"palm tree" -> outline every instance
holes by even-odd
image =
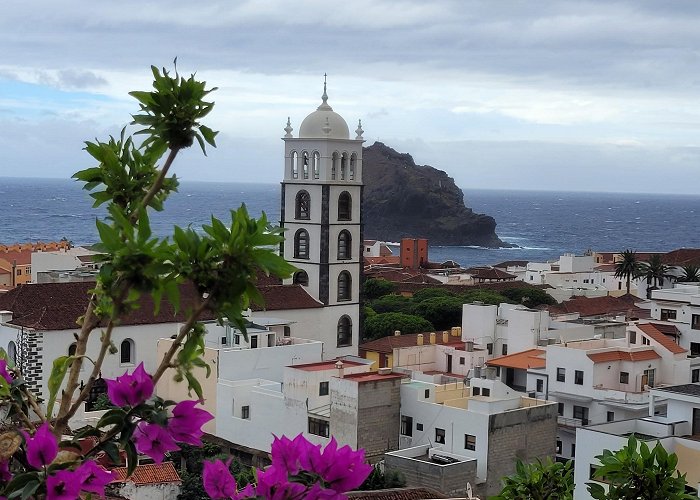
[[[687,265],[682,267],[683,274],[678,279],[678,281],[685,282],[700,282],[700,267],[693,265]]]
[[[663,263],[661,255],[657,254],[653,254],[649,258],[648,262],[642,263],[639,266],[639,277],[646,277],[647,285],[647,298],[651,298],[651,291],[658,286],[663,286],[664,279],[668,277],[669,266]],[[653,287],[649,286],[653,283]]]
[[[635,251],[627,249],[620,254],[621,260],[617,260],[614,276],[618,278],[626,278],[626,293],[630,294],[630,282],[632,278],[637,278],[639,275],[639,262]]]

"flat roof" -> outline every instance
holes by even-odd
[[[694,396],[700,396],[700,383],[690,383],[688,384],[683,384],[679,385],[656,388],[654,390],[664,391]]]
[[[306,371],[314,371],[335,370],[337,366],[335,366],[338,361],[342,361],[344,367],[366,366],[365,364],[353,361],[347,360],[337,359],[333,359],[333,360],[304,364],[289,366],[292,368],[298,369]]]
[[[344,375],[343,379],[349,379],[355,381],[359,383],[379,381],[383,380],[400,379],[407,377],[407,375],[398,373],[381,374],[375,373],[369,372],[371,373],[363,373]]]

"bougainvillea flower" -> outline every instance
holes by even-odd
[[[137,426],[134,432],[133,437],[137,450],[153,459],[157,463],[161,463],[166,453],[180,449],[166,429],[158,425],[141,421]]]
[[[79,498],[81,483],[75,472],[67,470],[61,470],[47,477],[46,484],[47,489],[46,500],[74,500]]]
[[[304,437],[303,434],[299,434],[293,441],[285,436],[278,438],[276,435],[271,447],[271,455],[273,466],[281,468],[291,475],[295,475],[301,470],[300,457],[305,454],[310,444]]]
[[[286,500],[292,498],[305,498],[304,494],[308,486],[299,482],[290,482],[288,476],[282,469],[273,466],[263,471],[258,471],[257,484],[255,488],[256,497],[268,500]]]
[[[9,372],[7,368],[7,361],[4,359],[0,359],[0,376],[5,379],[8,383],[12,383],[13,379]]]
[[[12,478],[12,474],[10,473],[9,466],[9,461],[0,461],[0,481],[9,482]]]
[[[77,477],[79,477],[81,482],[80,487],[81,491],[94,493],[102,497],[105,495],[104,490],[106,485],[110,483],[114,478],[114,473],[106,471],[92,460],[88,460],[81,464],[75,472]]]
[[[25,433],[27,462],[33,467],[37,469],[50,464],[56,457],[58,453],[58,445],[55,437],[51,431],[48,423],[44,422],[36,431],[33,437]]]
[[[315,483],[304,495],[304,500],[345,500],[347,496],[332,489],[322,487],[319,483]]]
[[[113,380],[106,378],[108,396],[111,402],[117,406],[136,406],[144,402],[152,396],[154,388],[153,381],[151,377],[145,370],[141,362],[131,375],[127,372]]]
[[[230,499],[237,497],[236,486],[236,482],[229,469],[230,460],[226,462],[219,460],[213,462],[205,461],[203,467],[203,485],[206,492],[212,499]]]
[[[329,487],[338,492],[350,491],[361,485],[372,470],[371,466],[365,463],[363,450],[354,451],[348,445],[338,448],[336,438],[332,438],[322,453],[319,446],[310,445],[305,454],[300,457],[302,468],[308,471],[319,475]]]
[[[168,421],[168,430],[175,441],[185,443],[196,446],[202,446],[201,439],[200,439],[203,434],[201,427],[207,422],[214,418],[209,412],[200,408],[194,408],[199,402],[187,400],[176,404],[172,411],[173,415]]]

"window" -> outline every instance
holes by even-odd
[[[249,337],[250,341],[250,348],[252,348],[253,349],[258,347],[258,336],[256,335],[252,335]]]
[[[319,396],[327,396],[329,393],[329,383],[328,381],[324,381],[319,383]]]
[[[429,389],[425,389],[424,394],[424,396],[427,400],[430,396],[430,391]]]
[[[292,178],[295,178],[294,179],[298,178],[298,156],[297,152],[292,152],[291,159],[291,170]]]
[[[337,346],[339,347],[348,346],[352,345],[352,323],[350,318],[346,314],[339,319],[337,330]]]
[[[588,425],[588,408],[580,406],[574,405],[573,408],[573,418],[581,420],[581,425]]]
[[[248,405],[246,405],[241,407],[241,418],[244,419],[250,419],[250,409]]]
[[[309,259],[309,233],[304,229],[300,229],[295,233],[294,240],[294,257],[300,259]]]
[[[562,442],[561,440],[557,440],[556,443],[556,454],[561,454],[562,452]]]
[[[338,277],[338,281],[337,298],[338,301],[347,301],[351,300],[352,296],[351,291],[351,285],[352,279],[350,273],[347,271],[341,271]]]
[[[267,346],[270,347],[274,347],[276,343],[276,338],[275,334],[268,334],[268,339]]]
[[[642,336],[641,340],[643,345],[650,345],[650,341],[646,336]]]
[[[349,180],[355,180],[356,167],[356,163],[357,157],[356,153],[352,153],[350,157],[350,165],[349,176]]]
[[[571,457],[574,458],[575,456],[576,447],[575,443],[572,443],[571,446]]]
[[[690,342],[690,353],[692,356],[696,356],[700,355],[700,343],[692,342]]]
[[[347,153],[343,153],[341,157],[340,172],[340,180],[345,180],[346,178],[346,173],[347,157]]]
[[[120,349],[120,362],[123,364],[134,364],[134,341],[130,339],[126,339],[121,342]]]
[[[302,167],[303,179],[308,179],[309,177],[309,156],[308,154],[305,150],[302,154]]]
[[[493,343],[487,343],[487,351],[488,355],[493,355]]]
[[[613,422],[615,419],[615,415],[613,411],[607,411],[607,422]]]
[[[490,388],[482,388],[481,394],[483,395],[481,396],[490,396]]]
[[[673,309],[665,309],[661,308],[661,314],[660,318],[662,321],[666,321],[672,319],[676,319],[677,311]]]
[[[237,334],[235,335],[234,336],[234,345],[240,345],[241,337],[241,335]]]
[[[302,190],[297,193],[295,200],[295,219],[304,220],[310,220],[310,196],[308,192],[304,190]]]
[[[691,319],[691,328],[696,330],[700,330],[700,315],[696,314],[692,314]]]
[[[564,414],[564,410],[565,408],[564,403],[560,403],[562,402],[558,403],[558,414],[559,416],[563,416]]]
[[[629,343],[632,344],[636,344],[637,340],[637,338],[636,331],[630,331],[628,332],[629,338]]]
[[[650,389],[651,388],[655,387],[655,369],[646,369],[648,370],[644,370],[643,379],[643,385],[647,385]]]
[[[465,434],[465,449],[468,450],[474,451],[476,447],[476,436],[467,434]]]
[[[15,363],[17,363],[17,347],[15,342],[14,341],[10,341],[8,345],[8,356],[11,361]]]
[[[318,152],[314,152],[313,155],[313,175],[314,179],[319,179],[320,175],[320,155]]]
[[[402,415],[401,417],[400,434],[406,436],[412,436],[413,424],[413,420],[411,416]]]
[[[339,234],[338,239],[338,248],[337,257],[339,260],[344,259],[351,259],[352,255],[351,246],[352,248],[352,238],[350,232],[346,230],[342,230]]]
[[[695,383],[700,382],[700,369],[693,369],[691,373],[691,382]]]
[[[472,391],[472,395],[474,396],[478,396],[481,395],[481,388],[479,387],[473,387]]]
[[[351,195],[347,191],[343,191],[339,196],[338,201],[338,220],[345,221],[350,221],[352,212],[352,202]]]
[[[329,422],[325,420],[309,417],[308,420],[308,433],[319,436],[328,438],[330,433],[329,432]]]
[[[294,284],[298,284],[304,286],[308,286],[309,282],[309,278],[307,272],[302,270],[295,273],[293,278],[293,282]]]
[[[577,385],[583,385],[583,371],[577,370],[575,370],[575,372],[574,383]]]
[[[436,428],[435,431],[435,442],[438,444],[445,444],[445,430],[440,428]]]
[[[536,384],[536,391],[540,393],[544,392],[544,381],[541,379],[537,379]]]
[[[508,354],[508,348],[507,344],[504,343],[502,346],[502,355],[504,355],[504,356]]]
[[[22,270],[21,268],[17,268],[16,271],[16,275],[18,276],[22,275]]]
[[[558,382],[565,382],[565,368],[557,368],[557,372],[556,379]]]
[[[459,360],[459,364],[461,365],[465,365],[465,359],[464,357],[460,357]]]
[[[416,430],[419,431],[423,431],[423,424],[421,423],[417,423],[416,426]]]
[[[283,328],[283,336],[286,337],[290,337],[291,335],[291,329],[290,327],[285,325]]]
[[[620,374],[620,383],[623,384],[628,384],[629,382],[629,374],[630,373],[621,371]]]
[[[331,180],[336,180],[337,173],[338,159],[338,153],[334,152],[332,156],[331,178]]]

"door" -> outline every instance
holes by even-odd
[[[453,358],[451,354],[448,354],[447,357],[447,370],[445,370],[449,373],[452,373],[452,358]]]
[[[700,408],[693,408],[692,435],[696,435],[700,434]]]

